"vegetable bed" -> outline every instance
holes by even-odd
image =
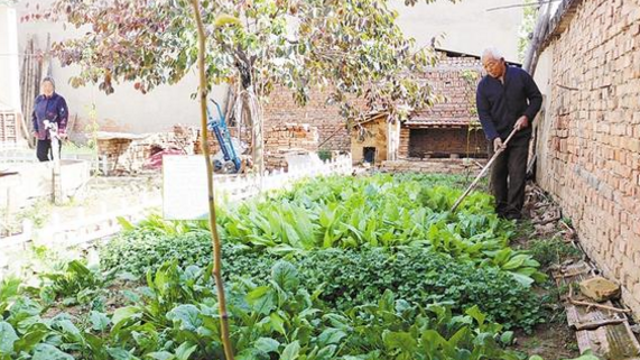
[[[219,225],[223,240],[224,274],[230,311],[231,335],[237,359],[528,359],[528,355],[508,349],[514,338],[512,329],[530,330],[545,319],[533,286],[546,278],[530,254],[508,247],[515,226],[495,217],[488,194],[474,193],[455,215],[447,212],[461,191],[454,185],[458,179],[449,177],[375,175],[370,177],[331,177],[298,184],[294,190],[246,202],[232,208],[220,209]],[[41,274],[38,286],[28,286],[17,279],[5,280],[0,287],[0,360],[9,359],[223,359],[218,322],[217,298],[210,274],[211,250],[207,226],[200,222],[166,222],[155,216],[135,227],[125,223],[130,229],[101,248],[101,268],[88,268],[81,260],[58,265],[53,271]]]

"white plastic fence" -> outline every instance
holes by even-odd
[[[136,205],[122,203],[115,211],[109,208],[105,203],[96,214],[88,215],[81,208],[75,213],[65,215],[65,221],[56,213],[52,214],[47,226],[40,229],[35,229],[32,223],[26,219],[23,223],[23,229],[21,233],[10,237],[0,238],[0,278],[11,269],[16,267],[10,265],[24,254],[30,245],[45,245],[59,249],[69,248],[78,245],[86,244],[99,239],[106,238],[123,230],[117,218],[121,217],[134,224],[147,216],[149,208],[159,208],[162,204],[162,198],[144,192]],[[221,175],[215,177],[214,184],[217,194],[229,201],[238,201],[258,195],[262,191],[284,189],[302,178],[332,175],[347,175],[353,172],[351,155],[343,155],[325,162],[311,161],[294,167],[289,171],[278,170],[266,173],[261,179],[255,176],[247,175]]]
[[[267,191],[280,189],[284,189],[296,182],[304,178],[310,178],[318,176],[339,175],[351,174],[353,170],[351,154],[338,156],[334,159],[325,161],[308,161],[307,163],[293,167],[288,171],[281,169],[266,172],[262,178],[253,175],[241,176],[233,176],[227,175],[215,176],[214,185],[217,194],[221,195],[226,199],[236,201],[252,197],[258,195],[262,191]]]

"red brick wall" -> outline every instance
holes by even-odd
[[[319,145],[331,137],[320,149],[350,151],[350,135],[345,126],[345,119],[340,115],[338,106],[325,105],[329,91],[322,92],[314,89],[311,93],[310,101],[304,108],[296,105],[289,90],[282,88],[276,88],[269,97],[269,103],[264,108],[264,125],[266,129],[286,123],[302,123],[317,127],[319,135]],[[433,86],[436,92],[446,97],[446,102],[437,104],[431,109],[424,111],[425,116],[434,119],[476,119],[475,110],[475,83],[468,83],[463,74],[470,72],[478,72],[481,67],[479,60],[471,57],[446,57],[444,53],[441,61],[426,74],[424,80]],[[364,109],[364,100],[359,100],[355,103]],[[400,157],[406,149],[400,149]]]
[[[477,120],[475,105],[475,92],[477,84],[480,78],[482,66],[480,60],[472,57],[442,57],[437,65],[429,70],[425,76],[425,80],[432,86],[434,93],[444,96],[444,102],[437,102],[434,106],[419,113],[419,118],[432,119],[436,119],[440,121],[457,119],[462,121]]]
[[[462,157],[482,157],[486,156],[486,140],[482,130],[477,130],[467,131],[467,129],[451,128],[432,128],[428,129],[409,129],[409,156],[421,158],[428,157],[448,157],[452,154],[456,154]]]
[[[604,275],[620,282],[623,288],[623,298],[636,312],[640,313],[640,6],[640,0],[618,1],[593,0],[582,2],[567,29],[547,50],[552,52],[553,60],[546,116],[540,125],[543,168],[537,170],[540,185],[554,195],[567,216],[571,217],[586,251],[604,271]]]
[[[284,88],[277,88],[269,95],[269,103],[264,106],[264,128],[268,129],[288,123],[308,124],[318,129],[319,139],[319,144],[321,144],[330,137],[332,137],[320,148],[330,150],[350,151],[350,139],[345,120],[339,113],[339,108],[336,106],[326,105],[326,100],[329,92],[322,92],[318,90],[311,91],[309,103],[305,106],[301,107],[296,104],[290,91]]]

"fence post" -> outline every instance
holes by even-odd
[[[33,239],[33,224],[31,220],[27,219],[26,219],[22,221],[23,233],[22,233],[24,237],[25,241],[25,242]]]

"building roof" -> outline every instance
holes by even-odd
[[[354,122],[352,126],[352,127],[356,127],[363,124],[376,120],[377,120],[383,117],[386,117],[390,114],[386,111],[373,111],[365,115],[365,116],[363,120]]]
[[[479,81],[482,70],[479,55],[467,54],[439,48],[434,49],[439,52],[445,54],[447,59],[429,68],[423,79],[418,79],[432,86],[433,93],[445,96],[446,100],[442,102],[438,102],[428,108],[415,111],[403,125],[409,127],[417,128],[436,127],[466,127],[473,123],[477,123],[478,118],[474,110],[475,86],[466,76],[469,71],[476,73],[479,77],[475,80]],[[353,125],[357,126],[375,120],[388,115],[386,111],[375,111],[366,115],[365,119]],[[513,66],[522,67],[519,63],[507,62]],[[471,58],[466,60],[457,58]]]
[[[464,53],[456,51],[449,50],[437,47],[434,49],[438,52],[444,53],[449,58],[466,57],[470,57],[474,58],[478,60],[481,60],[481,55],[475,54]],[[517,62],[513,61],[505,60],[507,64],[512,65],[510,66],[522,67],[522,63]]]
[[[544,51],[554,39],[558,38],[567,28],[576,14],[578,6],[584,1],[582,0],[562,0],[555,11],[550,13],[548,19],[545,19],[548,23],[546,34],[537,49],[538,53]]]
[[[446,104],[435,104],[432,108],[416,112],[411,118],[404,123],[405,126],[410,127],[466,127],[471,123],[478,119],[474,116],[469,109],[464,110],[452,111],[447,110],[443,111],[438,111],[438,105],[448,105]]]

